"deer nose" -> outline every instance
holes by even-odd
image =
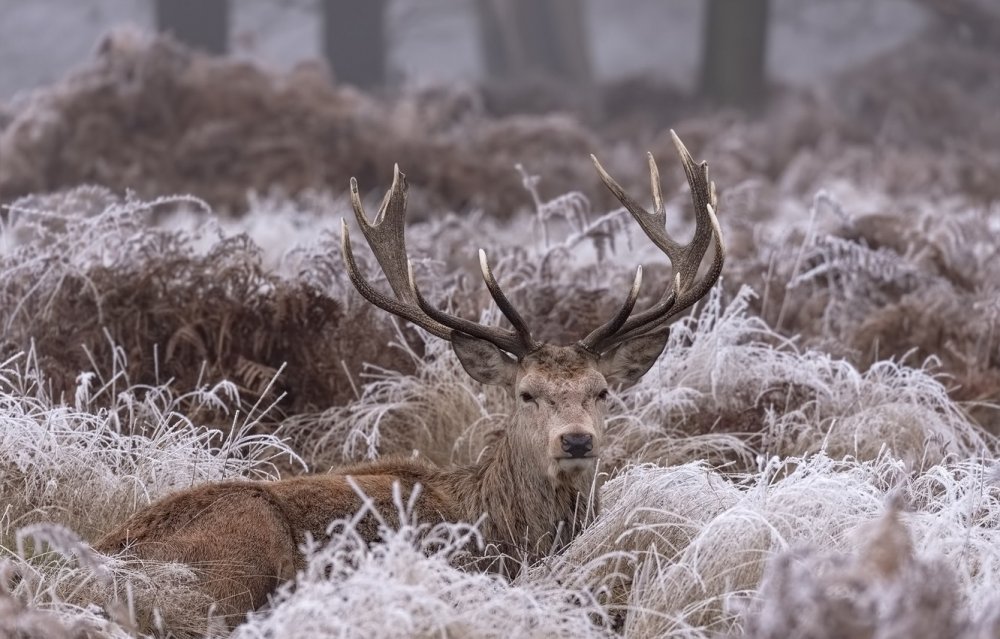
[[[579,458],[586,457],[589,452],[593,449],[593,438],[591,435],[579,433],[561,435],[561,442],[562,450],[571,458]]]

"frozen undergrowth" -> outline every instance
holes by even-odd
[[[770,460],[758,471],[733,478],[698,462],[668,468],[648,465],[629,468],[603,486],[604,513],[559,556],[546,559],[513,583],[458,568],[466,544],[477,540],[474,529],[456,525],[414,526],[383,530],[384,541],[368,550],[348,522],[334,522],[330,543],[311,546],[309,568],[276,596],[275,603],[235,630],[236,638],[275,637],[453,636],[604,637],[616,627],[629,637],[703,637],[747,631],[751,637],[834,637],[853,624],[875,630],[874,636],[944,636],[988,636],[1000,566],[999,495],[993,463],[980,460],[950,461],[913,476],[901,461],[886,455],[871,461],[816,456]],[[118,571],[133,583],[132,604],[172,606],[173,622],[196,626],[198,602],[181,567],[114,566],[76,551],[73,538],[41,527],[41,538],[64,554],[77,554],[76,567],[61,559],[56,588],[26,590],[23,582],[3,599],[28,624],[48,610],[65,624],[140,624],[128,608],[105,606],[102,611],[59,603],[52,592],[93,595],[100,584],[79,585],[84,574],[97,583]],[[157,580],[155,588],[137,578],[152,571]],[[123,636],[119,630],[105,628],[103,636]],[[28,595],[33,607],[17,609]]]
[[[81,375],[74,399],[53,398],[32,352],[0,363],[0,580],[0,604],[3,636],[46,637],[124,637],[141,628],[204,629],[211,603],[194,587],[193,574],[183,565],[125,562],[98,556],[86,544],[133,512],[161,496],[201,482],[230,478],[265,479],[277,476],[276,462],[297,461],[297,455],[275,436],[254,432],[262,413],[240,414],[235,389],[227,383],[179,394],[168,384],[152,386],[130,384],[119,359],[107,379],[93,372]],[[202,413],[205,406],[232,415],[233,424],[226,432],[196,424],[186,415]]]
[[[394,531],[383,524],[383,542],[368,551],[365,541],[353,531],[353,521],[332,521],[333,536],[328,543],[308,548],[309,566],[293,584],[279,592],[271,609],[255,614],[232,635],[237,639],[348,637],[426,638],[437,637],[485,637],[566,638],[611,636],[603,610],[586,590],[572,590],[550,582],[510,584],[499,577],[457,568],[467,545],[481,543],[473,526],[452,524],[418,525],[397,493],[400,521],[411,522]]]
[[[758,621],[760,605],[777,611],[795,598],[775,595],[774,575],[805,556],[848,557],[858,566],[853,582],[858,590],[880,588],[877,574],[892,557],[879,557],[878,546],[904,546],[897,562],[928,573],[923,579],[901,578],[887,597],[910,598],[913,609],[926,591],[947,592],[953,603],[940,611],[938,622],[963,623],[969,632],[996,602],[996,576],[1000,567],[998,516],[1000,504],[992,463],[981,459],[944,462],[917,476],[910,473],[903,462],[886,454],[867,462],[849,458],[838,461],[821,454],[805,458],[772,458],[757,472],[732,478],[697,462],[666,468],[646,465],[630,468],[603,486],[603,514],[558,557],[532,569],[525,581],[549,580],[571,588],[600,588],[611,615],[623,615],[626,637],[703,636],[736,630],[750,616]],[[824,573],[822,561],[817,561],[783,586],[814,608],[824,606],[840,575]],[[901,617],[884,621],[877,636],[892,636],[914,621]],[[790,633],[783,636],[835,636],[846,620],[829,619],[822,635]],[[762,577],[771,570],[770,582],[757,600],[754,594]],[[874,522],[892,516],[902,522],[883,530]],[[802,608],[796,605],[783,614],[790,622]],[[857,607],[849,592],[836,594]],[[878,618],[865,621],[879,627]]]
[[[27,639],[100,638],[116,639],[139,636],[200,637],[219,628],[212,615],[214,604],[197,586],[196,575],[189,566],[179,563],[125,561],[100,555],[71,530],[58,524],[45,523],[25,526],[16,531],[14,548],[4,548],[0,561],[0,609],[7,614],[0,616],[0,636],[23,637]]]
[[[753,309],[779,333],[797,336],[803,345],[846,358],[862,370],[888,358],[916,365],[931,360],[935,369],[946,375],[950,396],[965,401],[997,400],[1000,317],[995,303],[998,277],[998,206],[975,203],[958,196],[934,198],[911,194],[897,199],[856,189],[818,192],[808,215],[801,215],[797,223],[759,225],[750,237],[745,229],[735,230],[734,253],[728,269],[730,283],[749,284],[761,294]],[[978,418],[996,431],[996,415],[983,412]]]
[[[642,382],[616,395],[605,454],[604,514],[560,555],[538,563],[513,584],[455,568],[461,545],[453,538],[431,551],[413,528],[386,533],[385,544],[364,550],[349,529],[312,551],[312,562],[297,584],[236,632],[243,637],[354,635],[603,636],[615,629],[630,637],[791,634],[785,600],[811,607],[825,635],[850,618],[886,637],[912,631],[912,614],[864,615],[855,611],[912,611],[921,597],[950,595],[922,627],[976,638],[988,628],[998,565],[996,470],[987,461],[996,443],[948,393],[967,344],[951,341],[941,347],[940,363],[877,359],[864,367],[818,339],[793,339],[764,312],[760,300],[740,284],[758,282],[738,269],[694,314],[675,323],[665,354]],[[82,283],[120,332],[99,334],[111,367],[94,348],[71,391],[55,397],[36,352],[6,361],[0,374],[0,408],[6,587],[0,590],[0,607],[35,636],[121,636],[162,625],[185,632],[204,627],[210,613],[183,566],[92,563],[70,529],[90,540],[149,499],[205,479],[270,476],[272,456],[290,448],[321,470],[345,460],[415,450],[440,463],[473,461],[508,409],[504,393],[470,382],[446,345],[395,328],[350,293],[337,258],[336,236],[318,233],[311,243],[262,260],[255,242],[219,237],[214,226],[148,231],[142,203],[123,206],[102,192],[81,192],[39,201],[38,228],[13,227],[4,254],[6,325],[21,337],[77,321],[70,284]],[[852,310],[849,302],[875,285],[884,297],[900,286],[916,296],[928,272],[944,297],[982,296],[992,254],[977,243],[970,259],[960,259],[965,235],[980,236],[990,221],[972,215],[957,218],[930,243],[873,247],[876,234],[856,218],[819,244],[807,229],[781,253],[755,253],[742,264],[773,262],[771,286],[814,286],[830,308]],[[606,240],[623,230],[621,213],[591,217],[577,198],[564,198],[571,238],[539,247],[490,247],[497,271],[518,303],[553,318],[546,330],[564,342],[580,336],[618,302],[625,270]],[[195,327],[171,326],[193,358],[216,354],[214,374],[240,378],[240,389],[227,382],[162,384],[130,359],[157,353],[153,337],[143,335],[123,357],[115,342],[136,324],[126,306],[150,275],[161,291],[191,305],[169,316],[182,318],[201,302],[187,291],[223,292],[233,299],[204,313]],[[286,345],[264,341],[278,332],[315,360],[336,331],[349,348],[367,340],[404,364],[354,369],[343,358],[325,363],[337,378],[298,378],[276,386],[297,395],[337,385],[347,399],[328,405],[277,403],[284,440],[250,433],[264,422],[236,411],[255,397],[270,406],[268,371]],[[447,223],[417,225],[411,239],[419,277],[429,296],[470,316],[486,304],[481,284],[462,281],[459,253],[491,222],[450,218]],[[243,343],[263,344],[256,369],[225,351],[240,339],[238,310],[261,291],[271,295],[300,284],[339,298],[337,330],[293,331],[285,321],[300,308],[295,297],[264,315]],[[867,569],[872,545],[857,536],[891,518],[883,534],[903,558],[900,580]],[[226,284],[220,288],[179,288],[209,272]],[[847,331],[856,318],[845,312],[843,322],[810,324],[821,338],[831,325]],[[853,586],[835,611],[823,602],[846,582]],[[537,215],[522,228],[553,220],[542,201]],[[989,324],[989,307],[971,307],[970,313]],[[462,528],[440,527],[432,535],[457,536]],[[968,362],[986,371],[991,361],[984,356]],[[573,259],[579,249],[590,250],[594,260]],[[74,199],[91,216],[72,214]],[[214,435],[198,417],[211,414]],[[395,611],[396,617],[372,615],[373,609]],[[900,223],[894,214],[877,229]]]
[[[643,461],[678,464],[693,459],[736,462],[742,469],[753,465],[757,453],[791,456],[823,451],[834,456],[877,457],[885,447],[914,470],[935,464],[950,456],[969,457],[990,450],[993,440],[949,396],[945,387],[930,370],[885,361],[862,373],[846,361],[818,351],[800,349],[747,312],[752,293],[745,290],[724,307],[719,292],[711,294],[699,313],[675,323],[665,352],[650,372],[636,385],[620,392],[608,423],[609,433],[604,459],[612,467]],[[506,394],[470,381],[446,344],[430,339],[414,376],[378,370],[357,400],[323,414],[289,420],[290,432],[324,432],[312,454],[319,465],[329,465],[343,459],[370,458],[380,453],[419,450],[440,462],[473,460],[483,442],[508,409]]]
[[[96,380],[94,375],[82,375],[72,403],[49,396],[46,382],[29,354],[0,363],[0,488],[4,497],[3,520],[8,529],[43,520],[68,526],[88,537],[96,536],[135,510],[168,493],[201,482],[235,477],[266,478],[277,475],[273,462],[282,457],[298,457],[278,437],[253,433],[259,415],[232,414],[233,426],[227,433],[199,425],[186,416],[206,406],[225,411],[237,400],[232,385],[222,384],[180,394],[167,385],[149,387],[129,384],[119,369],[108,379]],[[110,403],[97,403],[102,394]]]
[[[431,338],[423,344],[424,356],[420,357],[400,339],[390,347],[402,349],[415,360],[416,373],[412,375],[371,367],[362,379],[364,383],[359,399],[315,415],[302,415],[285,420],[285,431],[291,442],[306,450],[307,459],[312,467],[325,468],[353,459],[373,459],[384,454],[407,454],[417,451],[439,464],[468,462],[476,458],[490,432],[501,425],[506,409],[505,393],[499,389],[474,385],[454,357],[448,344]]]

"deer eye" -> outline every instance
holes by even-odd
[[[597,398],[599,401],[603,401],[607,400],[609,395],[609,391],[607,389],[603,389],[597,394]]]
[[[521,392],[519,396],[521,400],[526,403],[534,401],[534,396],[527,392]]]

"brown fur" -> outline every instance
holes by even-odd
[[[511,389],[517,405],[504,432],[476,465],[443,469],[418,459],[389,459],[342,468],[330,474],[297,477],[267,482],[226,481],[193,487],[160,500],[127,520],[95,544],[98,551],[151,560],[186,562],[199,572],[202,586],[218,604],[217,612],[230,624],[238,623],[247,611],[261,606],[278,585],[292,578],[305,562],[299,548],[309,535],[322,541],[332,520],[353,516],[363,503],[347,479],[349,475],[390,524],[399,524],[392,484],[399,483],[404,497],[420,484],[415,516],[423,522],[476,522],[483,518],[480,529],[487,546],[481,567],[511,575],[518,571],[522,563],[559,549],[578,533],[597,510],[596,496],[591,494],[603,430],[605,403],[600,394],[608,385],[597,357],[577,347],[545,346],[515,362],[511,360],[485,361],[484,366],[516,366]],[[569,459],[561,452],[560,437],[568,433],[586,433],[594,437],[593,457]],[[358,523],[358,532],[371,543],[380,537],[376,518],[369,515]]]

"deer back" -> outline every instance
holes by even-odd
[[[277,586],[293,578],[304,565],[303,544],[309,536],[322,543],[333,520],[352,518],[367,502],[378,511],[378,517],[368,513],[357,522],[356,531],[369,544],[380,538],[380,519],[390,526],[400,526],[395,492],[406,500],[419,483],[420,487],[413,516],[423,522],[461,521],[462,510],[447,492],[440,470],[430,464],[412,459],[389,460],[343,468],[336,474],[302,476],[275,481],[223,481],[196,486],[168,496],[141,510],[100,539],[93,547],[100,552],[141,560],[187,563],[195,572],[203,589],[217,605],[215,613],[230,627],[240,622],[247,611],[261,607]]]

